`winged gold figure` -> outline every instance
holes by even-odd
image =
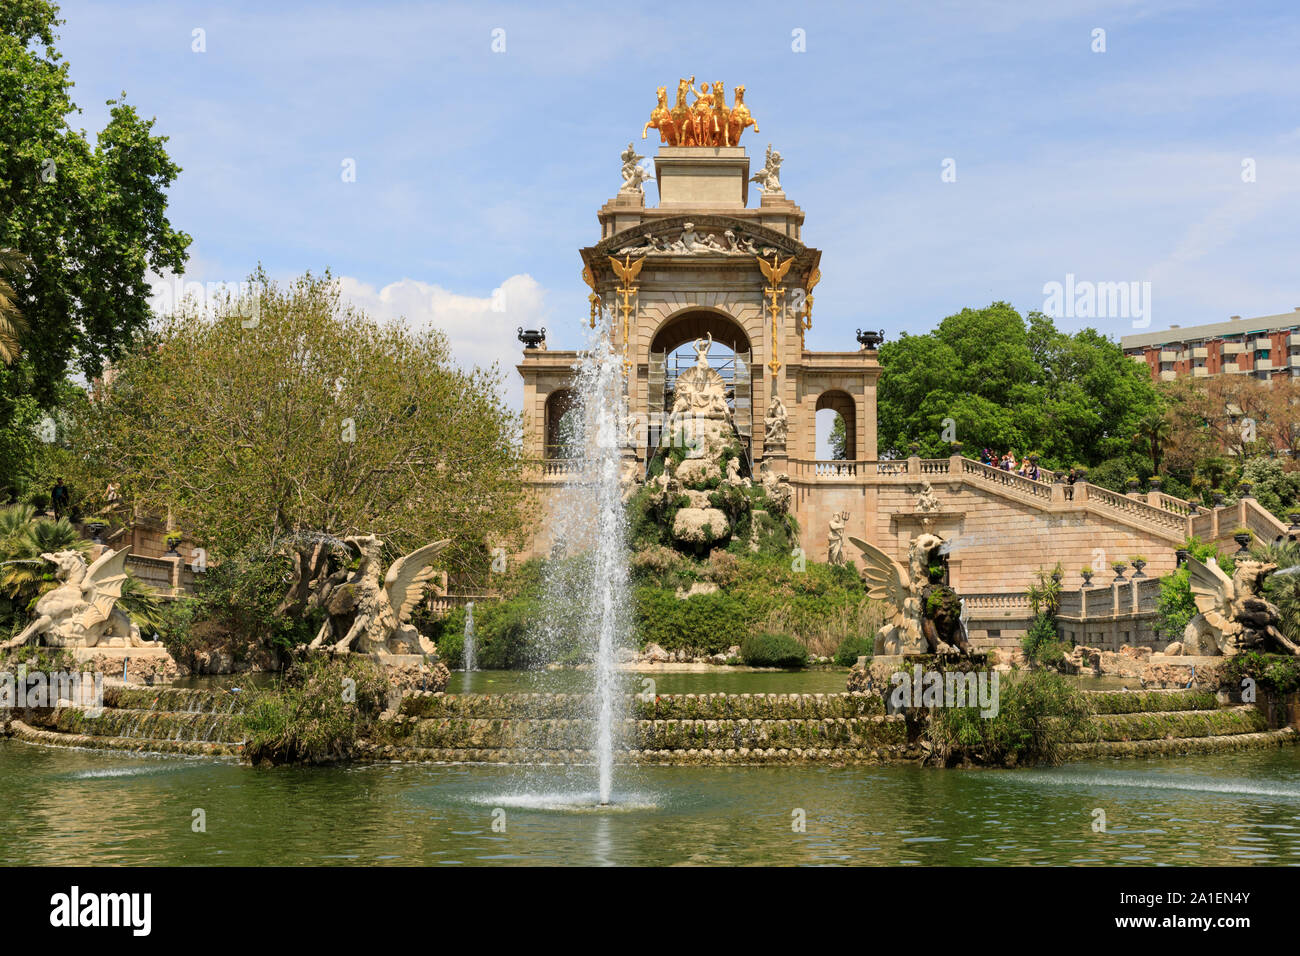
[[[758,263],[762,273],[772,287],[776,287],[780,285],[793,263],[794,256],[787,258],[785,262],[781,263],[778,256],[774,253],[773,260],[770,264],[763,258],[758,258]]]
[[[328,617],[309,647],[314,649],[329,643],[335,653],[354,652],[384,655],[394,653],[429,653],[431,645],[409,625],[410,614],[421,597],[425,586],[436,574],[431,562],[451,541],[445,540],[429,544],[395,560],[381,580],[380,576],[383,541],[374,535],[345,537],[344,542],[361,557],[356,570],[344,568],[324,580],[312,602],[324,608]]]
[[[639,274],[645,262],[645,257],[634,261],[628,256],[626,261],[622,262],[614,257],[608,257],[612,268],[624,286],[631,286]]]

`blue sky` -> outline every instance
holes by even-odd
[[[745,139],[758,163],[768,141],[784,154],[783,187],[807,214],[803,239],[824,251],[811,349],[853,348],[856,327],[923,332],[957,309],[1004,298],[1023,311],[1044,306],[1043,284],[1066,279],[1152,282],[1152,329],[1286,311],[1300,305],[1300,10],[1295,2],[1024,2],[583,4],[207,3],[65,2],[59,47],[70,63],[83,126],[92,132],[104,124],[106,99],[120,91],[170,139],[170,152],[184,170],[172,191],[171,221],[194,236],[187,279],[238,282],[260,261],[277,277],[330,267],[356,302],[377,313],[443,326],[462,360],[504,364],[514,396],[515,326],[547,325],[552,347],[575,347],[587,312],[577,249],[599,237],[595,212],[619,187],[618,153],[648,119],[656,89],[684,75],[742,85],[763,133]],[[1067,329],[1091,324],[1116,337],[1132,330],[1129,318],[1061,321]],[[507,289],[507,313],[491,312],[490,295]],[[505,30],[505,53],[492,53],[492,30]],[[942,163],[955,159],[956,182],[942,182]],[[791,50],[794,30],[805,31],[806,53]],[[356,162],[355,183],[339,175],[348,158]],[[1092,51],[1097,28],[1105,30],[1105,53]],[[1254,160],[1255,182],[1241,179],[1245,159]],[[202,30],[207,52],[193,52],[194,30]]]

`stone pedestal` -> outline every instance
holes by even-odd
[[[659,207],[665,209],[674,207],[700,209],[745,208],[748,196],[749,160],[743,147],[664,147],[656,153],[655,164],[660,200]]]

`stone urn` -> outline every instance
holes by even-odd
[[[518,326],[517,333],[517,337],[526,349],[538,349],[544,344],[546,337],[546,330],[544,327],[539,330],[527,329]]]
[[[1127,566],[1122,562],[1116,562],[1111,566],[1115,574],[1115,582],[1121,582],[1125,581],[1124,572]]]
[[[104,522],[93,521],[88,523],[86,527],[92,536],[93,543],[98,544],[104,544],[100,537],[107,526]]]
[[[1089,587],[1094,573],[1090,570],[1083,570],[1080,572],[1083,580],[1083,587]]]
[[[1132,561],[1132,565],[1135,569],[1133,577],[1135,578],[1144,577],[1143,569],[1147,562],[1144,560],[1139,558]]]
[[[1216,508],[1223,507],[1225,502],[1225,493],[1219,490],[1212,491],[1213,506]]]
[[[1176,566],[1181,567],[1185,565],[1190,555],[1189,549],[1180,548],[1175,550],[1176,558]]]
[[[1152,476],[1149,480],[1148,484],[1151,491],[1160,491],[1162,487],[1162,479],[1157,476]]]
[[[1238,493],[1240,498],[1251,498],[1251,484],[1247,482],[1241,482],[1238,487]]]
[[[1248,533],[1238,533],[1233,535],[1233,540],[1238,544],[1240,549],[1238,554],[1245,554],[1248,550],[1248,546],[1252,540],[1252,535]]]
[[[858,329],[856,333],[856,338],[863,350],[877,350],[879,346],[883,341],[885,336],[883,330],[875,331],[865,331]]]
[[[1289,531],[1300,531],[1300,512],[1292,512],[1287,515],[1291,523]]]

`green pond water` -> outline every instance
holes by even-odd
[[[612,807],[596,809],[590,768],[400,765],[257,770],[233,762],[46,748],[0,740],[0,864],[177,864],[208,865],[391,864],[452,865],[606,864],[1105,865],[1300,864],[1300,748],[1162,760],[1097,761],[1044,769],[956,771],[910,767],[620,768]],[[207,833],[192,832],[193,810],[205,810]],[[1097,808],[1106,813],[1106,833],[1091,829]],[[802,833],[791,826],[799,811],[807,823]]]

